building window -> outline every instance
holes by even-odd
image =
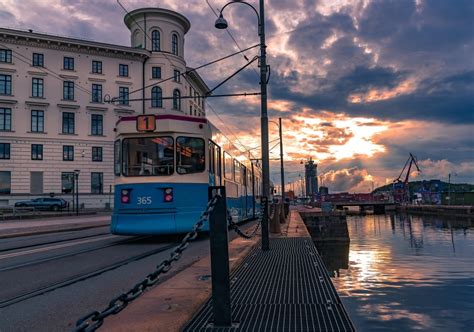
[[[152,78],[155,79],[161,79],[161,67],[152,67]]]
[[[99,114],[92,114],[91,117],[91,135],[95,135],[102,136],[103,134],[103,116]]]
[[[43,192],[43,172],[37,172],[34,171],[30,172],[30,193],[33,194],[42,194]]]
[[[102,85],[100,84],[92,84],[92,102],[102,103]]]
[[[31,131],[34,132],[44,132],[44,111],[38,110],[32,110],[31,113]]]
[[[119,98],[118,103],[121,105],[129,105],[129,88],[127,87],[119,87]]]
[[[159,87],[156,86],[152,88],[151,93],[151,106],[153,107],[157,107],[162,108],[163,106],[162,93],[162,89]]]
[[[65,172],[61,173],[61,181],[62,193],[69,194],[67,193],[72,193],[74,188],[74,173],[72,172]]]
[[[177,89],[176,88],[173,92],[173,109],[180,110],[181,110],[181,104],[180,91]]]
[[[157,30],[153,30],[152,33],[152,51],[160,51],[160,32]]]
[[[0,62],[5,63],[12,63],[12,51],[8,49],[0,49]]]
[[[92,161],[101,162],[102,162],[102,147],[92,147]]]
[[[74,134],[75,132],[75,114],[70,112],[63,112],[62,115],[62,133],[65,134]]]
[[[11,131],[11,108],[0,108],[0,131]]]
[[[31,147],[31,159],[34,160],[43,160],[43,145],[41,144],[32,144]]]
[[[10,159],[10,143],[0,143],[0,159]]]
[[[179,83],[180,81],[181,74],[179,70],[174,70],[173,81],[174,79],[174,81]]]
[[[11,192],[11,172],[9,171],[0,171],[0,194],[10,194]]]
[[[37,53],[33,53],[33,61],[32,65],[36,67],[44,67],[44,55],[42,54]]]
[[[103,173],[92,172],[91,175],[91,193],[95,194],[99,194],[103,193]]]
[[[74,82],[70,81],[64,81],[63,84],[63,99],[66,100],[74,100]]]
[[[74,58],[70,57],[64,57],[63,65],[63,69],[66,70],[74,70]]]
[[[12,79],[11,75],[8,75],[0,74],[0,95],[11,95],[12,93]]]
[[[44,96],[44,83],[43,79],[39,78],[32,78],[32,96],[34,97],[43,98]]]
[[[92,73],[101,74],[102,74],[102,62],[100,61],[92,61]]]
[[[177,55],[178,55],[178,38],[177,34],[173,34],[172,37],[172,54]]]
[[[74,146],[63,146],[63,161],[73,161],[74,159]]]
[[[128,69],[128,65],[123,64],[119,64],[119,76],[123,77],[127,77],[129,76]]]

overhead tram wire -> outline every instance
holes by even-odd
[[[149,35],[137,21],[132,17],[128,11],[122,4],[120,0],[116,0],[119,5],[134,22],[139,28],[141,30],[144,32],[146,38],[151,39]],[[215,110],[211,107],[209,103],[205,100],[206,103],[223,124],[225,123],[220,118]],[[165,57],[170,63],[172,65],[177,67],[173,61],[168,57],[166,53],[162,52],[164,53],[162,53]],[[189,81],[186,74],[187,72],[183,73],[182,73],[178,76],[183,76],[184,78],[188,83],[188,84],[192,86],[192,85]],[[222,60],[216,60],[208,64],[202,65],[194,69],[194,71],[201,68],[205,67],[205,66]],[[231,130],[232,134],[239,144],[243,147],[245,147],[246,146],[239,141],[239,140]],[[228,57],[244,52],[242,51],[238,51],[240,52],[236,52],[232,55],[227,56],[221,59],[230,58]],[[245,50],[247,50],[261,45],[257,44],[253,46]],[[148,87],[144,87],[144,88],[137,90],[140,91],[145,89]],[[153,84],[156,85],[160,83],[158,83]],[[227,125],[225,127],[228,129]]]
[[[0,47],[4,48],[9,49],[15,54],[15,58],[24,63],[28,65],[31,65],[33,60],[12,49],[10,49],[7,45],[0,43]],[[51,74],[52,77],[62,82],[66,81],[62,77],[61,79],[60,74],[59,74],[52,70],[46,67],[38,67],[40,66],[34,68],[48,74]],[[78,90],[84,92],[90,96],[92,96],[92,92],[91,92],[87,89],[79,84],[75,82],[74,81],[74,86],[78,88]],[[117,105],[113,105],[118,108],[117,109],[125,111],[131,111],[128,109],[122,108]]]

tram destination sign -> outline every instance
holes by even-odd
[[[138,132],[152,132],[156,130],[156,125],[155,116],[153,115],[138,115],[136,121],[136,127]]]

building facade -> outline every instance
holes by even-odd
[[[179,13],[160,8],[146,8],[133,11],[124,17],[124,21],[131,33],[131,46],[127,47],[25,31],[0,28],[0,205],[12,205],[16,201],[44,195],[62,197],[70,201],[74,185],[72,173],[79,169],[78,189],[83,206],[97,208],[111,206],[113,187],[113,145],[115,124],[119,117],[132,114],[173,113],[199,117],[205,117],[205,95],[209,90],[199,75],[186,65],[184,57],[184,37],[190,28],[190,22]]]
[[[317,168],[317,164],[315,164],[313,160],[310,158],[305,164],[305,182],[306,196],[313,197],[315,193],[316,195],[318,192],[318,187]]]

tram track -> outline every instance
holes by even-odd
[[[27,249],[43,246],[53,244],[65,242],[72,241],[89,238],[101,236],[110,234],[110,231],[96,234],[82,236],[64,239],[55,240],[46,242],[37,243],[26,245],[19,246],[10,248],[6,248],[0,249],[0,253],[11,252],[11,251]]]
[[[25,292],[21,294],[8,298],[5,300],[0,301],[0,308],[4,308],[37,296],[56,290],[56,289],[71,285],[78,282],[86,280],[128,264],[141,260],[148,257],[170,249],[179,244],[179,241],[174,243],[136,255],[88,272],[80,273],[70,277],[57,281],[45,286],[39,287],[37,289]]]
[[[8,266],[0,268],[0,272],[8,271],[20,268],[34,265],[54,260],[60,259],[77,255],[90,252],[99,250],[110,247],[129,243],[134,242],[148,238],[152,236],[141,236],[137,237],[129,238],[110,243],[105,244],[100,246],[96,246],[91,248],[87,248],[70,252],[37,259]],[[2,257],[0,254],[0,260]]]

